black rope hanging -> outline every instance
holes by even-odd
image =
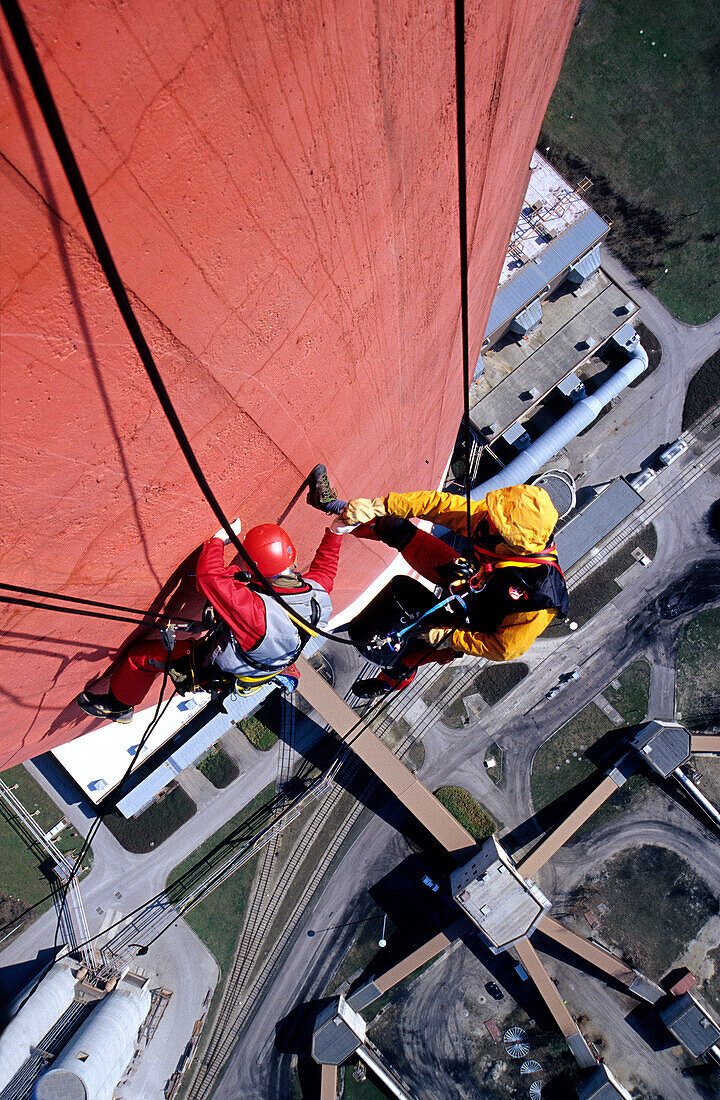
[[[465,490],[467,532],[470,558],[474,562],[474,551],[472,537],[471,510],[470,460],[471,454],[470,425],[469,317],[468,286],[467,203],[466,132],[465,93],[465,23],[464,0],[455,0],[455,58],[456,80],[457,154],[458,172],[458,209],[460,264],[462,366],[464,405]]]

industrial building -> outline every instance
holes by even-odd
[[[510,241],[483,341],[483,351],[497,344],[509,330],[515,336],[524,337],[540,324],[543,316],[542,303],[566,280],[577,288],[598,271],[600,264],[600,245],[611,228],[590,206],[583,195],[592,184],[589,179],[575,190],[536,149],[530,163],[531,174],[521,211]]]
[[[674,1000],[660,1012],[661,1018],[675,1039],[694,1057],[698,1058],[704,1055],[720,1041],[720,1022],[712,1011],[694,994],[686,992]]]
[[[550,902],[535,883],[521,876],[495,837],[489,837],[465,866],[453,869],[451,876],[451,892],[454,900],[479,929],[493,953],[499,953],[530,935],[551,907]]]

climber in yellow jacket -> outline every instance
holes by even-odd
[[[500,662],[521,657],[557,614],[567,615],[567,590],[552,538],[558,515],[547,492],[536,485],[519,485],[492,491],[481,501],[471,503],[468,548],[464,561],[452,547],[411,523],[411,518],[425,518],[468,538],[467,505],[464,497],[440,492],[389,493],[385,498],[357,498],[346,502],[335,499],[323,467],[316,468],[327,483],[325,494],[315,492],[312,503],[323,501],[322,510],[342,514],[348,524],[355,524],[358,537],[375,538],[400,551],[407,563],[425,578],[449,591],[450,584],[462,577],[472,577],[466,598],[466,620],[428,628],[404,653],[397,665],[381,671],[376,678],[356,681],[354,692],[365,697],[404,687],[412,679],[419,664],[434,660],[443,664],[462,652]]]

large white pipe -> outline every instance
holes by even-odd
[[[580,401],[537,440],[529,446],[496,475],[473,489],[471,494],[472,500],[481,500],[492,490],[523,484],[585,428],[594,421],[605,406],[646,370],[648,363],[648,356],[635,330],[631,338],[621,342],[630,353],[630,360],[594,393]]]
[[[389,1073],[383,1065],[370,1049],[365,1044],[358,1049],[358,1056],[366,1065],[386,1086],[399,1100],[414,1100]]]
[[[716,808],[705,796],[679,766],[673,771],[675,776],[690,795],[714,822],[716,825],[720,826],[720,813]]]

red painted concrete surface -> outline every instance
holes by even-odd
[[[446,465],[462,411],[452,3],[289,0],[285,3],[178,0],[171,8],[145,0],[24,0],[22,7],[103,227],[153,352],[206,473],[225,509],[249,525],[282,517],[307,562],[324,523],[296,494],[314,462],[325,460],[342,496],[437,485]],[[0,127],[2,190],[2,423],[3,505],[0,581],[142,608],[182,610],[192,603],[193,550],[218,526],[190,476],[117,313],[3,22]],[[468,0],[466,21],[471,335],[471,363],[477,358],[501,263],[526,185],[530,156],[572,27],[578,0]],[[25,759],[85,732],[91,723],[71,701],[132,635],[128,625],[5,605],[2,612],[0,767]],[[338,609],[360,592],[388,560],[379,547],[347,539],[336,593]]]

